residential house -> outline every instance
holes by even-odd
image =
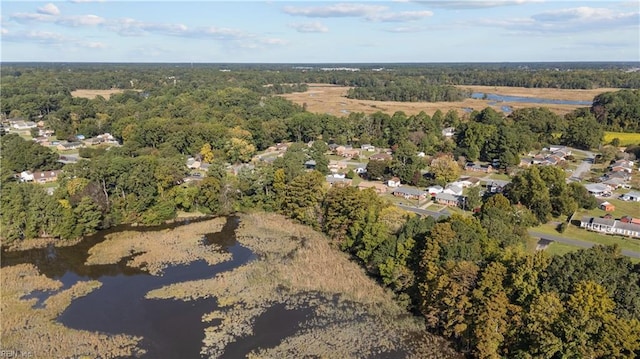
[[[377,153],[379,154],[375,154],[369,157],[369,160],[374,161],[390,161],[392,158],[392,156],[386,153]]]
[[[363,181],[358,184],[358,189],[360,190],[364,190],[370,188],[371,188],[378,194],[383,194],[387,192],[387,186],[381,183],[377,182],[376,182]]]
[[[345,178],[341,177],[333,177],[336,175],[327,175],[326,178],[326,182],[332,187],[336,186],[337,187],[346,187],[351,186],[352,180],[350,179]]]
[[[438,194],[443,192],[444,188],[442,186],[436,185],[432,185],[434,186],[431,186],[426,189],[427,191],[432,197]]]
[[[30,182],[34,180],[34,176],[32,172],[30,171],[24,171],[20,173],[19,178],[21,182]]]
[[[343,161],[340,161],[330,160],[328,167],[330,171],[334,173],[339,171],[347,169],[347,163]]]
[[[530,167],[533,163],[533,158],[522,158],[521,157],[519,166],[522,167]]]
[[[506,185],[510,183],[509,181],[499,180],[492,180],[486,184],[486,188],[487,192],[492,193],[501,193],[503,192]]]
[[[363,174],[367,172],[366,168],[366,164],[358,164],[354,170],[354,172],[357,174]]]
[[[83,144],[80,142],[61,142],[56,146],[58,150],[70,150],[77,149],[83,147]]]
[[[461,196],[463,193],[463,188],[460,186],[453,184],[448,184],[445,188],[442,193],[458,196]]]
[[[493,172],[493,166],[491,165],[483,165],[475,163],[469,163],[465,164],[465,170],[467,171],[476,172],[489,173]]]
[[[607,234],[615,234],[633,237],[640,237],[640,224],[619,221],[614,219],[608,219],[584,216],[582,217],[580,226],[585,229]]]
[[[640,218],[636,218],[626,215],[628,216],[623,216],[620,220],[621,222],[626,223],[631,223],[640,225]]]
[[[633,171],[634,162],[629,160],[618,160],[610,166],[609,167],[610,171],[615,172],[621,172],[632,173]]]
[[[28,130],[32,128],[36,128],[37,124],[36,123],[32,121],[17,120],[15,121],[10,121],[11,125],[11,127],[17,130]]]
[[[419,189],[408,187],[401,187],[393,190],[392,194],[397,197],[403,197],[407,199],[414,200],[421,200],[426,199],[427,192]]]
[[[374,146],[370,144],[364,144],[362,145],[361,146],[361,150],[369,152],[374,152],[376,150],[375,146]]]
[[[393,188],[399,187],[401,184],[401,180],[397,177],[393,177],[387,181],[387,186]]]
[[[602,182],[604,184],[612,188],[612,189],[616,189],[621,187],[625,184],[625,180],[621,178],[616,177],[614,178],[610,178]]]
[[[640,192],[636,191],[631,191],[627,193],[622,195],[621,199],[627,201],[631,201],[640,202]]]
[[[605,194],[609,194],[611,193],[611,189],[608,185],[597,183],[586,184],[585,187],[589,193],[595,196],[601,196]]]
[[[58,177],[58,175],[63,171],[59,170],[51,170],[49,171],[37,171],[33,173],[33,181],[39,183],[45,183],[57,181]]]
[[[192,157],[189,157],[187,160],[186,164],[189,169],[199,169],[201,166],[201,161],[199,161]]]
[[[345,149],[345,150],[341,152],[340,156],[351,159],[352,158],[361,156],[360,155],[360,151],[357,149]]]
[[[458,205],[460,201],[460,197],[452,194],[446,193],[437,193],[435,197],[436,202],[447,206],[458,206]]]
[[[447,127],[442,130],[442,136],[446,138],[451,138],[454,136],[455,132],[455,128],[453,127]]]
[[[630,180],[631,176],[631,174],[625,171],[620,171],[616,172],[610,171],[603,176],[608,179],[615,178],[619,178],[625,180],[623,181],[627,181]]]
[[[474,187],[479,185],[480,183],[480,179],[475,177],[470,177],[464,176],[466,177],[462,177],[457,181],[451,183],[452,185],[456,185],[461,187],[464,188]]]
[[[612,204],[606,201],[602,203],[599,206],[600,209],[605,211],[606,212],[610,212],[615,211],[615,206]]]

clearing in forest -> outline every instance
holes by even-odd
[[[431,116],[438,109],[445,113],[450,110],[457,110],[461,116],[473,110],[481,110],[487,107],[492,107],[498,111],[502,111],[502,106],[509,106],[512,110],[530,107],[546,107],[561,115],[568,113],[579,107],[587,107],[579,105],[545,104],[514,102],[497,102],[489,100],[468,98],[462,101],[452,102],[409,102],[387,101],[359,100],[346,98],[347,91],[352,87],[323,84],[309,84],[307,92],[285,94],[281,96],[300,105],[305,105],[308,111],[318,113],[326,113],[337,116],[346,116],[353,112],[361,112],[371,114],[379,111],[390,114],[403,110],[407,115],[417,114],[423,111]],[[475,92],[491,93],[500,95],[571,101],[592,101],[595,96],[603,92],[614,91],[619,89],[605,88],[586,90],[535,88],[481,86],[461,85],[460,88]]]

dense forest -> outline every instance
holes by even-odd
[[[398,300],[424,318],[428,330],[451,339],[457,349],[477,358],[633,357],[640,354],[640,265],[633,264],[614,247],[599,247],[554,257],[526,252],[527,228],[550,220],[550,215],[568,215],[578,208],[593,208],[596,204],[580,183],[565,184],[563,171],[555,167],[533,167],[518,174],[502,194],[477,199],[477,213],[468,216],[456,215],[437,221],[410,215],[370,191],[349,187],[326,188],[327,143],[360,145],[365,143],[393,150],[393,159],[370,165],[369,176],[385,178],[398,175],[404,182],[419,185],[446,182],[457,177],[458,161],[498,159],[504,169],[519,163],[519,153],[558,143],[589,149],[601,143],[604,129],[637,130],[638,89],[599,95],[592,108],[579,109],[563,118],[543,108],[527,108],[505,115],[490,108],[460,116],[457,112],[412,115],[352,113],[345,117],[311,113],[273,94],[304,88],[304,82],[321,82],[357,85],[358,81],[382,81],[395,76],[424,76],[436,86],[476,82],[485,85],[510,79],[512,85],[531,86],[545,77],[544,85],[571,88],[597,86],[640,87],[638,75],[615,68],[577,68],[572,71],[539,68],[521,69],[488,65],[470,76],[470,67],[402,66],[390,72],[377,71],[349,73],[257,68],[142,65],[83,65],[27,66],[9,65],[2,68],[2,113],[7,117],[43,120],[62,139],[110,132],[123,144],[106,150],[83,151],[83,160],[64,165],[58,188],[50,196],[41,185],[16,182],[14,174],[24,171],[60,169],[57,153],[11,133],[0,137],[2,162],[1,219],[3,241],[17,241],[38,236],[71,239],[122,223],[157,224],[175,218],[177,211],[217,214],[257,210],[278,212],[325,233],[335,247],[347,252],[383,285],[395,293]],[[229,173],[227,164],[246,164],[259,151],[280,142],[293,142],[283,156]],[[203,180],[187,182],[186,158],[194,155],[212,164]],[[87,99],[70,96],[73,90],[83,88],[119,88],[127,90],[106,98]],[[442,128],[456,126],[456,140],[443,138]],[[315,171],[306,171],[303,164],[311,158],[318,163]],[[431,179],[422,175],[425,167],[434,175]],[[416,155],[423,151],[432,162]],[[587,81],[582,85],[573,84],[578,78]]]

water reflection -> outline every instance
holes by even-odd
[[[237,267],[253,259],[255,255],[236,241],[235,232],[239,222],[238,217],[230,216],[220,232],[206,234],[202,240],[205,245],[216,244],[233,255],[231,260],[212,266],[201,260],[185,265],[171,266],[165,269],[162,276],[153,276],[136,268],[127,267],[126,263],[131,257],[125,258],[116,264],[98,265],[85,265],[89,248],[105,240],[107,234],[124,230],[151,232],[175,227],[182,224],[175,224],[146,228],[122,226],[88,237],[74,246],[57,248],[52,247],[13,252],[2,252],[2,266],[31,263],[37,266],[44,275],[62,282],[65,290],[80,281],[99,280],[103,285],[89,294],[73,301],[57,320],[71,328],[115,334],[120,333],[144,337],[141,345],[147,352],[143,357],[156,359],[199,358],[205,326],[201,319],[202,315],[215,309],[217,304],[214,298],[186,302],[175,300],[144,299],[145,294],[151,290],[173,283],[210,278],[217,274]],[[41,306],[47,298],[58,291],[35,291],[27,297],[38,299],[36,306]]]

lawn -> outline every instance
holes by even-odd
[[[605,131],[604,139],[604,143],[609,143],[615,138],[619,138],[621,146],[625,146],[633,144],[640,144],[640,133],[633,133],[617,132]]]
[[[531,228],[535,231],[566,238],[580,240],[603,245],[612,245],[617,244],[621,249],[625,249],[633,251],[640,252],[640,239],[636,239],[614,235],[607,235],[585,230],[574,225],[569,225],[564,233],[560,233],[555,230],[555,225],[549,223]]]
[[[612,214],[614,218],[618,219],[626,215],[636,217],[640,217],[640,204],[637,202],[629,201],[625,201],[617,199],[618,194],[614,193],[611,198],[602,198],[602,200],[605,200],[615,206],[615,210],[611,212],[606,212],[598,208],[591,210],[584,210],[582,209],[578,210],[574,216],[574,219],[579,220],[582,216],[586,216],[601,217],[608,213]],[[624,193],[625,193],[629,190],[625,190]]]

